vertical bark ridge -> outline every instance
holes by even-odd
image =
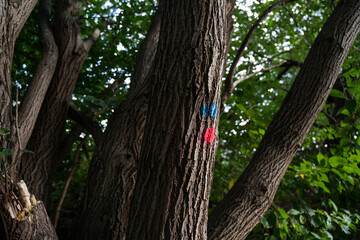
[[[131,205],[129,226],[127,235],[128,239],[206,239],[207,208],[213,164],[217,142],[208,143],[204,142],[203,135],[206,129],[212,127],[217,130],[218,117],[202,117],[200,113],[203,105],[213,103],[219,106],[220,98],[221,77],[225,50],[225,34],[226,14],[225,1],[174,1],[170,3],[165,1],[159,6],[165,10],[160,21],[165,24],[161,25],[159,48],[155,60],[155,64],[150,76],[154,83],[151,91],[149,107],[143,142],[141,149],[138,174],[134,195]]]
[[[322,108],[337,77],[343,63],[360,29],[360,2],[356,0],[342,0],[327,21],[315,41],[305,61],[280,109],[276,114],[249,165],[223,200],[214,210],[209,219],[209,239],[245,239],[252,229],[259,221],[271,204],[281,180],[297,149],[301,144]]]

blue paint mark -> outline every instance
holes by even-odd
[[[218,109],[215,103],[212,103],[210,107],[210,111],[209,113],[211,118],[216,118],[218,111]]]
[[[202,106],[201,111],[202,114],[205,118],[207,115],[209,110],[209,106],[206,104]]]

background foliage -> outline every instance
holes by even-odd
[[[360,61],[358,57],[360,50],[360,39],[358,38],[352,49],[335,86],[324,108],[295,157],[281,184],[272,206],[248,239],[359,239],[359,216],[360,138],[360,121],[358,117],[360,112]],[[92,49],[81,73],[72,100],[82,112],[91,111],[98,113],[97,123],[106,128],[107,119],[115,106],[125,99],[134,65],[139,44],[145,35],[157,6],[157,1],[111,0],[90,0],[84,1],[84,8],[80,15],[83,38],[88,37],[96,27],[101,30],[101,35]],[[228,101],[220,120],[219,133],[219,148],[217,154],[210,204],[210,211],[223,197],[232,186],[249,162],[274,114],[278,109],[300,67],[292,66],[285,72],[285,67],[277,68],[257,75],[239,84]],[[321,27],[333,9],[333,0],[299,0],[271,13],[255,32],[238,66],[235,81],[249,74],[286,60],[290,61],[303,62],[309,49]],[[65,183],[72,168],[76,167],[61,213],[58,231],[60,238],[65,235],[78,211],[83,192],[89,164],[95,145],[93,139],[84,132],[76,143],[57,173],[53,186],[53,197],[49,213],[53,216]],[[34,11],[17,41],[14,59],[13,75],[19,88],[20,102],[41,53],[36,20],[36,12]],[[230,64],[248,30],[262,12],[273,2],[269,1],[237,1],[234,13],[234,28],[228,62]],[[79,160],[74,161],[76,150],[83,140],[85,144],[80,148]],[[66,133],[76,124],[68,119]]]

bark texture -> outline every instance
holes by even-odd
[[[21,149],[21,140],[18,121],[12,117],[11,80],[11,68],[15,42],[24,24],[37,2],[36,0],[26,0],[22,1],[12,0],[0,0],[0,29],[2,36],[0,39],[0,129],[7,128],[11,130],[12,145],[8,144],[4,138],[4,134],[0,136],[0,149],[7,148],[13,152],[13,161],[18,161],[17,151]],[[18,193],[13,183],[16,179],[16,172],[5,163],[5,167],[8,172],[4,174],[3,169],[0,175],[0,207],[1,223],[4,227],[0,229],[0,239],[57,239],[53,228],[42,203],[38,204],[33,210],[32,214],[28,217],[23,218],[22,215],[18,215],[23,207],[19,201]],[[34,122],[37,116],[36,110],[31,114],[21,114],[29,121]],[[10,159],[1,158],[1,161],[12,163]],[[36,101],[42,101],[43,96],[39,95]],[[31,124],[27,129],[31,134],[32,128]],[[44,87],[46,92],[46,82]],[[4,162],[0,163],[4,167]]]
[[[42,57],[36,68],[33,79],[30,83],[20,107],[19,116],[19,139],[18,139],[20,147],[17,149],[23,150],[30,138],[45,95],[54,73],[58,57],[58,50],[51,29],[49,21],[51,12],[51,0],[41,0],[38,13],[38,18],[40,37],[42,48]],[[15,151],[12,157],[19,157],[21,153]]]
[[[80,28],[73,13],[79,11],[82,5],[70,0],[56,1],[54,23],[54,37],[59,53],[58,59],[53,77],[51,83],[47,92],[32,134],[26,149],[33,151],[35,155],[27,154],[22,157],[20,168],[20,175],[25,181],[29,183],[29,189],[40,199],[46,204],[50,195],[52,176],[56,169],[60,154],[62,137],[68,110],[68,105],[67,101],[71,98],[79,73],[90,49],[95,40],[100,35],[97,29],[94,33],[88,40],[84,41],[80,38]]]
[[[11,219],[10,221],[7,221],[8,226],[7,227],[7,238],[0,238],[0,239],[15,240],[58,240],[57,236],[50,220],[47,214],[44,204],[40,202],[29,216],[27,216],[21,219],[13,218],[10,216],[5,216]]]
[[[214,210],[209,219],[209,239],[245,239],[252,229],[259,221],[271,204],[281,180],[296,151],[314,122],[337,78],[338,74],[352,44],[360,29],[360,2],[356,0],[341,0],[319,34],[280,109],[276,114],[249,165],[223,200]]]
[[[130,219],[127,234],[127,239],[206,239],[207,209],[217,140],[206,142],[203,136],[206,130],[216,131],[218,123],[218,114],[202,116],[201,109],[206,104],[218,107],[220,102],[221,79],[226,43],[226,1],[161,1],[160,6],[162,13],[159,45],[153,68],[150,73],[149,79],[152,83],[149,106],[139,162],[139,166],[134,194],[131,204]]]
[[[12,115],[11,111],[12,107],[11,90],[11,69],[14,50],[15,41],[27,19],[34,7],[37,1],[35,0],[18,1],[12,0],[0,0],[0,31],[2,36],[0,39],[0,128],[15,129],[15,125],[12,125]],[[5,147],[10,148],[3,138],[3,135],[0,135],[0,147]],[[12,149],[16,149],[19,147],[14,145],[13,144]],[[16,132],[12,131],[14,137]]]
[[[150,84],[146,79],[155,57],[158,45],[160,25],[160,12],[156,12],[155,16],[145,39],[141,44],[136,65],[127,99],[117,107],[113,115],[110,119],[102,141],[96,150],[90,166],[86,187],[83,212],[79,223],[80,229],[75,239],[125,239],[126,230],[128,222],[130,204],[136,180],[137,166],[137,160],[139,156],[146,116]]]
[[[160,8],[155,15],[146,37],[140,47],[134,72],[132,76],[131,87],[127,100],[120,105],[116,110],[114,116],[110,119],[104,139],[103,143],[98,146],[90,168],[86,192],[86,196],[83,217],[80,223],[82,230],[76,239],[125,239],[126,230],[128,223],[130,203],[136,180],[137,162],[139,158],[142,139],[146,117],[147,107],[149,99],[149,92],[152,84],[147,77],[150,70],[153,64],[157,49],[159,38],[161,17]],[[224,50],[227,53],[230,43],[230,39],[232,27],[232,13],[235,2],[232,0],[228,0],[226,8],[227,14],[227,31],[223,32],[227,40],[227,44]],[[226,62],[224,58],[224,67]],[[98,194],[90,194],[94,192]]]

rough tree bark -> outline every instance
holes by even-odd
[[[97,147],[89,170],[85,194],[84,205],[79,224],[80,229],[74,239],[124,239],[127,227],[129,210],[132,195],[135,184],[137,168],[137,160],[139,155],[146,115],[150,83],[148,84],[146,78],[151,67],[156,53],[159,38],[160,22],[160,12],[158,11],[155,15],[146,37],[142,43],[139,52],[127,99],[116,108],[113,116],[109,119],[109,123],[105,132],[101,143]]]
[[[158,11],[153,20],[150,28],[145,39],[140,47],[135,68],[132,78],[130,91],[127,100],[118,107],[109,122],[105,135],[103,143],[98,146],[89,171],[84,209],[80,223],[82,229],[76,237],[76,239],[125,239],[126,230],[128,225],[129,209],[132,195],[136,180],[137,162],[139,157],[145,121],[150,88],[152,83],[146,78],[148,73],[151,68],[156,52],[160,28],[160,11]],[[227,29],[224,33],[227,40],[226,51],[229,49],[232,26],[232,14],[235,1],[228,0],[226,8],[227,14]]]
[[[62,137],[68,110],[68,105],[67,101],[71,98],[79,73],[91,47],[96,39],[99,35],[99,31],[96,29],[91,37],[85,41],[80,38],[80,28],[73,13],[81,9],[81,4],[76,3],[72,0],[66,0],[62,1],[56,1],[53,31],[53,33],[49,32],[48,36],[53,34],[59,53],[58,61],[53,71],[55,71],[35,125],[34,130],[26,149],[33,151],[35,155],[27,154],[22,157],[19,175],[28,183],[30,191],[34,193],[37,197],[47,203],[51,192],[51,185],[53,173],[55,172],[58,162],[61,150]]]
[[[0,125],[0,129],[6,128],[11,130],[12,145],[8,144],[4,138],[4,135],[0,136],[0,141],[1,151],[4,148],[10,149],[13,153],[13,160],[2,157],[0,160],[2,166],[0,178],[0,212],[2,225],[5,227],[1,229],[0,237],[11,239],[56,239],[56,234],[50,222],[43,204],[34,200],[30,204],[29,200],[26,207],[23,202],[24,196],[19,185],[15,185],[16,177],[16,172],[6,163],[11,163],[14,167],[18,161],[18,154],[21,149],[22,138],[24,143],[28,140],[27,135],[30,135],[41,104],[35,104],[32,111],[27,111],[21,112],[21,116],[12,117],[11,79],[10,75],[15,41],[29,15],[32,11],[37,1],[33,0],[21,1],[8,1],[0,0],[0,29],[2,33],[0,40]],[[48,80],[40,73],[34,75],[33,82],[44,81],[44,86],[40,88],[36,99],[28,99],[29,103],[41,102],[48,85]],[[25,134],[19,131],[18,120],[22,121],[24,119],[30,122]],[[25,207],[28,215],[25,216]],[[46,22],[42,29],[46,28]],[[47,51],[44,51],[45,56]]]
[[[338,74],[352,44],[360,29],[360,2],[356,0],[342,0],[327,21],[318,36],[280,109],[276,114],[249,165],[222,202],[218,204],[209,218],[209,239],[245,239],[252,229],[259,221],[271,204],[277,189],[283,176],[295,153],[313,124],[337,78]]]
[[[14,128],[15,130],[15,126],[11,126],[12,117],[11,108],[12,110],[11,77],[11,69],[15,42],[22,28],[37,2],[36,0],[16,1],[0,0],[0,30],[2,34],[0,41],[0,129],[5,128],[9,129]],[[5,146],[6,144],[1,134],[0,137],[0,146]],[[12,135],[15,136],[16,132],[12,130]],[[17,146],[12,146],[12,149],[17,149]],[[17,139],[12,136],[13,141]]]
[[[162,23],[166,23],[161,26],[158,50],[149,79],[152,83],[147,118],[141,150],[136,184],[131,205],[129,225],[127,231],[127,239],[206,239],[207,210],[217,141],[214,135],[217,129],[218,121],[217,107],[220,103],[221,77],[226,46],[225,34],[226,28],[226,1],[161,1],[160,7],[167,10],[162,12]],[[204,106],[204,116],[201,113]]]

